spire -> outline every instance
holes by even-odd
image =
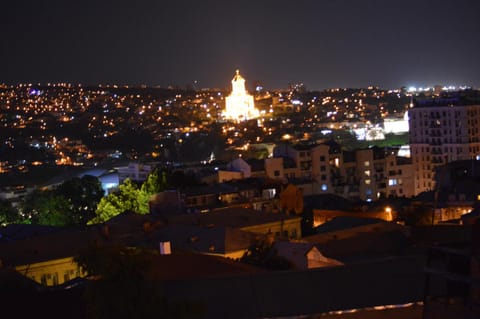
[[[244,78],[240,75],[240,73],[239,69],[237,69],[233,79],[232,78],[232,82],[242,81],[245,82]]]

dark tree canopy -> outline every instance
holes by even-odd
[[[24,201],[21,209],[24,215],[28,216],[32,222],[43,225],[58,226],[63,226],[84,225],[95,215],[95,211],[104,193],[98,178],[87,175],[81,178],[76,178],[66,181],[57,187],[51,190],[44,190],[38,189],[29,194]]]
[[[0,200],[0,226],[12,223],[19,223],[23,221],[23,219],[16,208],[14,207],[13,206],[11,202],[7,200]]]
[[[72,224],[72,219],[69,212],[69,205],[67,199],[54,193],[52,190],[35,190],[28,195],[22,205],[22,212],[30,219],[32,223],[37,224],[55,226],[64,226]]]
[[[257,240],[252,244],[241,258],[240,261],[247,264],[271,270],[286,270],[293,269],[293,265],[290,261],[283,257],[278,255],[278,253],[273,244],[273,240],[267,240]]]
[[[97,177],[86,175],[81,178],[74,178],[65,182],[58,187],[55,191],[58,195],[65,197],[69,203],[74,225],[75,224],[86,224],[87,221],[94,217],[97,206],[104,194],[104,192]]]

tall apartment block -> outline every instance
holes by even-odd
[[[415,106],[409,110],[410,144],[415,180],[414,185],[415,195],[425,191],[430,191],[435,189],[434,177],[436,168],[450,162],[460,160],[476,160],[480,154],[480,95],[478,91],[452,93],[439,97],[431,98],[417,101]]]

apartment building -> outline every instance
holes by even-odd
[[[371,201],[391,196],[398,197],[413,197],[413,168],[410,158],[397,156],[397,149],[371,148],[353,151],[342,151],[340,145],[332,141],[326,143],[311,145],[281,145],[274,150],[274,157],[265,161],[265,172],[269,178],[280,178],[289,182],[296,182],[297,186],[304,188],[304,194],[320,194],[325,193],[336,194],[347,198]],[[285,174],[285,168],[281,165],[289,160],[295,164],[294,168],[290,168],[289,175]]]
[[[414,187],[415,195],[425,191],[435,190],[435,172],[438,167],[454,161],[461,160],[476,159],[480,154],[480,96],[477,91],[471,92],[457,92],[444,96],[426,99],[417,101],[415,106],[409,112],[410,140],[411,154],[413,162],[415,180]]]

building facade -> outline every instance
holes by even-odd
[[[372,201],[390,196],[397,197],[413,197],[413,172],[411,160],[397,155],[397,149],[372,148],[353,151],[343,151],[336,142],[328,142],[323,144],[309,145],[280,145],[274,152],[275,157],[265,161],[267,177],[281,179],[292,182],[303,189],[304,195],[321,194],[335,194],[346,198]],[[289,168],[289,175],[285,173],[286,169],[281,166],[282,162],[294,162],[294,168]]]
[[[425,191],[435,190],[435,172],[438,167],[453,161],[475,159],[480,153],[480,133],[479,129],[480,119],[480,100],[476,104],[457,97],[439,98],[417,102],[416,106],[409,111],[410,140],[411,154],[413,162],[415,181],[414,186],[416,195]]]
[[[226,107],[223,115],[226,119],[236,121],[238,122],[256,118],[259,116],[259,111],[255,108],[254,104],[254,100],[253,96],[248,93],[245,86],[245,80],[240,74],[239,70],[236,70],[236,74],[232,80],[232,90],[230,95],[226,97]]]

